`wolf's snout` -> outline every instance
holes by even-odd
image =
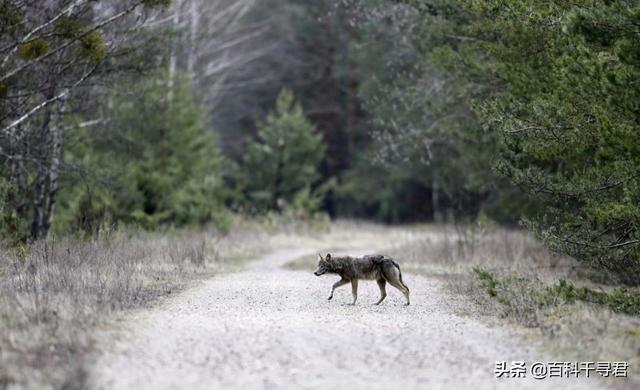
[[[314,271],[314,275],[318,276],[322,275],[316,271],[315,273]]]

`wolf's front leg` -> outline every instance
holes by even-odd
[[[355,305],[357,299],[358,280],[354,279],[351,281],[352,287],[353,302],[352,305]]]
[[[380,290],[380,298],[375,305],[379,305],[385,299],[387,295],[386,290],[386,283],[385,279],[380,279],[376,281],[378,285]]]
[[[334,297],[333,296],[335,289],[339,287],[348,283],[350,281],[342,277],[342,279],[335,283],[332,287],[331,293],[329,297],[328,296],[328,300],[330,300]]]

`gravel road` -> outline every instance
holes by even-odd
[[[101,347],[104,351],[89,374],[89,384],[96,389],[300,389],[339,388],[362,389],[419,388],[423,389],[446,388],[482,389],[487,388],[598,388],[601,384],[595,380],[557,379],[535,380],[531,378],[494,378],[495,361],[551,361],[506,327],[489,327],[474,318],[454,314],[453,301],[439,281],[409,274],[402,275],[412,293],[412,306],[404,307],[401,292],[388,287],[389,296],[381,306],[372,306],[379,294],[375,282],[360,282],[358,305],[352,307],[349,285],[338,289],[332,302],[326,300],[335,277],[316,277],[309,272],[282,270],[280,265],[305,255],[314,256],[315,250],[292,249],[275,252],[252,263],[244,271],[212,278],[167,300],[156,308],[130,314],[118,331],[105,331]]]

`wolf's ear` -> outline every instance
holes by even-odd
[[[320,260],[324,260],[321,254],[319,252],[318,255],[320,259]]]
[[[325,258],[326,260],[327,261],[331,261],[331,256],[328,252]]]

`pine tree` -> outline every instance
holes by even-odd
[[[95,223],[120,222],[136,224],[151,230],[161,224],[170,224],[178,226],[211,223],[223,228],[226,223],[226,211],[223,201],[225,193],[221,175],[221,157],[213,132],[205,126],[201,108],[195,103],[191,89],[188,83],[177,80],[169,90],[165,79],[152,77],[127,88],[141,96],[133,100],[129,95],[113,97],[113,109],[107,114],[114,119],[107,123],[100,131],[88,136],[89,149],[77,150],[70,160],[84,160],[87,168],[102,179],[88,188],[81,184],[63,193],[65,203],[60,212],[60,228],[76,225],[91,231],[96,229]]]
[[[452,77],[463,76],[473,88],[467,88],[467,97],[476,99],[476,110],[486,131],[500,141],[500,151],[495,162],[497,170],[542,204],[537,214],[525,223],[552,248],[617,275],[622,282],[640,284],[640,138],[638,134],[640,119],[640,89],[637,84],[640,74],[640,44],[637,27],[640,21],[640,4],[636,1],[578,1],[489,0],[485,1],[461,0],[455,3],[456,13],[451,13],[452,7],[437,7],[435,2],[420,3],[411,1],[425,16],[424,31],[434,32],[427,21],[434,18],[449,20],[450,24],[446,34],[441,34],[442,46],[436,51]]]
[[[248,144],[244,161],[244,178],[246,182],[246,191],[249,199],[258,210],[281,210],[284,204],[291,203],[301,191],[308,191],[319,177],[319,165],[324,156],[325,148],[321,135],[316,132],[315,128],[305,116],[300,104],[295,102],[293,94],[287,90],[283,90],[278,97],[275,111],[269,114],[264,123],[259,126],[257,139]]]

